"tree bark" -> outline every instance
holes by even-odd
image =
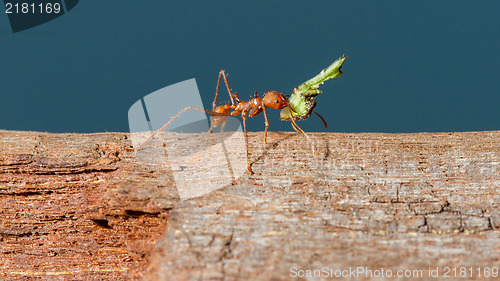
[[[308,140],[298,133],[269,133],[267,146],[263,141],[263,132],[249,134],[249,150],[254,174],[235,174],[231,183],[205,195],[180,201],[172,168],[166,163],[145,163],[125,148],[131,146],[130,135],[122,133],[82,134],[55,134],[32,132],[0,131],[0,275],[9,280],[24,280],[33,278],[75,280],[314,280],[330,279],[329,274],[349,273],[348,280],[381,280],[380,274],[391,272],[394,280],[408,280],[396,276],[398,270],[413,270],[413,274],[423,274],[421,280],[440,280],[447,272],[450,277],[459,276],[461,267],[467,268],[462,280],[476,280],[500,267],[500,214],[498,189],[500,185],[500,132],[390,134],[368,133],[311,133]],[[169,144],[180,152],[190,140]],[[190,183],[195,189],[208,179],[199,179]],[[224,160],[213,158],[210,164],[217,165]],[[431,276],[437,268],[440,279]],[[240,151],[244,160],[245,146]],[[300,275],[317,274],[311,278]]]

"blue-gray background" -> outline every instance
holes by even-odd
[[[128,131],[127,110],[134,102],[157,89],[191,78],[196,78],[205,107],[211,107],[218,72],[222,67],[228,72],[231,86],[243,98],[249,98],[256,91],[278,90],[286,94],[343,54],[349,56],[343,68],[344,75],[323,85],[316,109],[329,123],[329,131],[344,132],[402,132],[500,130],[500,74],[500,1],[355,1],[162,1],[84,0],[67,14],[48,23],[19,33],[12,33],[6,15],[0,17],[0,90],[2,97],[0,104],[0,129],[70,132]],[[279,121],[278,112],[272,112],[270,130],[293,130],[288,122]],[[321,121],[315,116],[299,124],[307,131],[323,131]],[[263,120],[262,116],[250,121],[250,130],[263,130]],[[228,101],[227,93],[223,92],[223,100]]]

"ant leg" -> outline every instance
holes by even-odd
[[[235,104],[235,98],[237,103],[238,102],[240,101],[238,95],[232,93],[229,84],[227,77],[227,75],[224,70],[220,70],[218,77],[216,89],[216,91],[214,99],[212,106],[212,111],[215,111],[217,104],[218,95],[221,78],[222,77],[223,78],[231,100],[231,104],[234,108]],[[208,132],[211,133],[214,128],[213,123],[214,122],[210,122],[210,128]]]
[[[251,173],[249,174],[254,174],[253,170],[251,168],[251,164],[249,160],[249,156],[248,141],[247,131],[246,124],[246,116],[242,114],[243,123],[244,131],[244,135],[246,147],[246,154],[247,166],[247,170]]]
[[[262,108],[263,110],[265,122],[265,133],[264,137],[265,141],[265,144],[267,144],[267,134],[269,126],[269,122],[267,114],[265,107],[264,105]]]
[[[226,87],[230,96],[231,101],[231,105],[234,106],[235,106],[235,97],[238,103],[239,102],[239,98],[238,98],[237,94],[233,94],[231,91],[227,77],[227,75],[224,70],[221,70],[220,73],[222,73]]]
[[[219,89],[221,78],[222,77],[223,77],[226,87],[230,96],[231,101],[231,105],[233,106],[235,105],[234,100],[234,96],[232,92],[231,91],[228,81],[227,76],[224,70],[221,70],[219,73],[215,96],[213,103],[213,107],[212,110],[215,110],[217,103]]]
[[[295,131],[302,133],[311,144],[314,157],[316,157],[316,155],[314,143],[311,142],[311,140],[307,134],[296,124],[295,120],[292,115],[291,122],[293,127]]]
[[[227,122],[227,120],[225,120],[220,126],[220,132],[221,134],[224,130],[225,126]],[[208,133],[212,133],[213,129],[214,129],[213,122],[210,122],[210,127],[208,131]],[[224,116],[226,116],[225,114]]]
[[[216,89],[215,97],[214,98],[212,110],[215,110],[217,103],[218,94],[220,82],[221,76],[223,72],[223,71],[222,69],[219,73],[218,78]]]
[[[134,149],[136,150],[140,149],[143,145],[149,141],[156,135],[163,130],[169,125],[184,112],[190,109],[200,111],[209,114],[217,116],[230,116],[232,115],[219,113],[201,108],[192,106],[188,106],[182,110],[173,117],[165,124],[151,135],[149,138],[136,148]]]

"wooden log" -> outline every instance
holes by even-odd
[[[10,280],[38,277],[43,279],[116,280],[143,279],[152,280],[307,280],[300,274],[324,274],[312,280],[328,279],[325,274],[356,273],[359,280],[375,280],[374,274],[411,270],[423,276],[420,280],[437,280],[429,275],[437,268],[441,280],[449,267],[449,276],[460,273],[460,267],[467,268],[467,280],[481,279],[479,274],[500,266],[500,213],[498,192],[500,185],[500,132],[392,134],[369,134],[311,133],[309,143],[302,135],[294,133],[270,133],[268,145],[263,144],[263,133],[250,133],[250,157],[255,175],[245,173],[229,184],[205,195],[180,201],[169,164],[146,164],[138,160],[133,152],[124,150],[130,146],[129,134],[119,133],[87,134],[58,134],[0,131],[0,223],[1,275]],[[190,142],[177,142],[180,151]],[[313,142],[317,156],[310,151]]]
[[[128,143],[127,134],[119,133],[93,134],[58,134],[0,131],[0,244],[1,254],[0,275],[5,280],[24,280],[32,278],[74,280],[120,280],[139,279],[145,267],[150,250],[156,239],[162,235],[167,222],[166,218],[175,201],[176,195],[169,194],[167,188],[159,188],[154,178],[156,171],[134,164],[133,154],[123,152]],[[162,197],[155,202],[155,197]]]

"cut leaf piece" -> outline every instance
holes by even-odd
[[[324,69],[317,75],[295,88],[289,99],[289,102],[292,112],[288,106],[281,110],[280,117],[283,120],[290,120],[293,113],[294,120],[304,120],[310,117],[313,110],[317,103],[315,97],[322,92],[317,88],[327,80],[339,77],[342,73],[341,68],[347,57],[343,56],[336,60],[328,67]]]

